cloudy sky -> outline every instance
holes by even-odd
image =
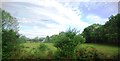
[[[109,0],[112,2],[102,1],[104,2],[97,1],[91,2],[88,0],[81,1],[77,1],[73,2],[74,1],[69,1],[51,0],[35,0],[27,1],[27,0],[24,2],[23,0],[22,2],[16,1],[8,1],[2,2],[2,6],[1,8],[9,12],[13,16],[17,18],[19,23],[19,33],[24,35],[30,38],[33,38],[37,36],[40,37],[50,36],[54,34],[57,34],[62,31],[66,31],[69,27],[76,28],[82,32],[84,28],[94,23],[104,24],[108,19],[109,16],[114,15],[118,13],[118,0]]]

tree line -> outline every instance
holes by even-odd
[[[114,16],[113,15],[109,17],[109,21],[108,21],[103,25],[97,24],[93,24],[85,28],[82,34],[85,38],[86,39],[86,43],[98,43],[113,44],[117,44],[117,46],[120,42],[119,39],[120,41],[120,14],[118,14]]]

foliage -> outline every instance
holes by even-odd
[[[30,41],[37,42],[42,42],[45,38],[40,37],[42,38],[36,37]]]
[[[86,47],[81,47],[75,50],[76,54],[76,59],[85,60],[94,61],[99,59],[97,50],[95,48],[88,46]]]
[[[48,46],[42,43],[41,43],[37,49],[36,52],[35,50],[33,54],[35,57],[36,58],[42,59],[47,57],[48,58],[53,58],[51,57],[53,53],[51,49],[49,48],[48,47]],[[50,55],[49,56],[49,57],[46,56]],[[44,53],[44,54],[43,55],[43,53]]]
[[[105,34],[104,34],[107,40],[107,43],[113,43],[117,44],[120,43],[119,39],[120,37],[119,38],[120,34],[120,25],[119,27],[120,23],[120,14],[118,14],[114,16],[113,15],[110,17],[108,22],[106,22],[104,26],[103,26]]]
[[[46,36],[45,41],[45,42],[49,42],[50,41],[50,37],[48,36]]]
[[[13,55],[9,58],[12,59],[16,59],[14,58],[19,59],[54,59],[54,57],[57,51],[57,48],[52,45],[54,44],[48,43],[34,42],[30,43],[21,43],[20,46],[20,50],[19,50],[15,52],[13,52]]]
[[[59,41],[59,35],[53,35],[50,37],[50,41],[47,42],[53,43],[57,43],[55,42]]]
[[[1,12],[2,10],[2,29],[11,30],[11,29],[15,31],[18,31],[18,22],[16,18],[12,16],[10,16],[12,15],[4,10],[0,9]]]
[[[66,59],[70,59],[75,58],[74,54],[74,50],[75,46],[77,46],[79,44],[84,42],[84,38],[80,35],[77,35],[77,33],[75,29],[69,29],[68,31],[60,33],[58,39],[58,40],[55,44],[56,47],[60,50],[57,57],[55,58]]]
[[[42,43],[34,42],[32,43],[21,43],[20,50],[12,53],[12,55],[10,59],[54,59],[61,58],[61,56],[63,59],[67,59],[65,58],[62,57],[61,49],[55,47],[53,43]],[[86,54],[85,56],[91,58],[90,56],[94,57],[94,59],[92,60],[99,58],[98,59],[113,59],[114,55],[116,59],[118,56],[116,54],[120,53],[118,51],[118,47],[106,45],[92,44],[90,44],[86,43],[88,44],[80,44],[76,46],[78,47],[75,47],[74,54],[72,55],[76,56],[76,59],[84,60],[88,60],[84,58],[84,57],[80,59],[80,57],[83,57],[79,55],[81,54],[77,55],[77,51],[80,52],[81,52],[81,49],[85,55]],[[98,55],[98,56],[97,55],[95,59],[94,55],[95,57],[95,54]],[[70,57],[69,59],[71,59]],[[87,51],[84,51],[85,50]],[[90,52],[92,53],[89,53]]]
[[[19,39],[18,30],[18,24],[17,19],[10,15],[10,13],[9,13],[4,10],[0,9],[1,12],[2,10],[2,58],[4,59],[8,58],[11,54],[12,51],[14,51],[19,48],[18,45],[18,37]]]
[[[114,59],[115,56],[116,58],[118,57],[117,54],[119,54],[118,50],[119,51],[119,47],[116,46],[111,46],[111,45],[103,45],[103,44],[92,44],[92,43],[81,44],[81,45],[79,45],[75,48],[76,53],[75,53],[78,58],[82,57],[80,55],[81,53],[79,53],[79,52],[81,52],[82,50],[86,50],[86,51],[82,52],[83,54],[84,52],[90,51],[91,49],[94,49],[94,50],[92,50],[93,52],[90,53],[94,53],[94,50],[96,51],[97,57],[96,57],[97,59]],[[78,53],[77,52],[78,51]],[[77,54],[78,54],[78,55]],[[95,57],[94,58],[95,58]]]
[[[84,39],[82,35],[78,34],[79,35],[75,35],[73,40],[74,40],[75,43],[84,43],[85,41],[85,37]]]
[[[22,35],[20,36],[18,41],[20,42],[18,43],[24,43],[28,41],[28,38],[25,36]]]
[[[42,37],[36,37],[32,39],[25,37],[27,43],[28,42],[41,42],[46,38]]]
[[[18,42],[17,39],[18,41],[18,36],[15,34],[17,33],[12,30],[3,30],[2,33],[2,51],[3,59],[9,57],[11,54],[10,53],[18,48],[19,48],[18,46]]]
[[[89,26],[86,28],[84,30],[82,34],[85,38],[87,43],[94,42],[95,37],[96,38],[97,38],[96,35],[98,34],[95,33],[96,29],[97,29],[103,25],[98,24],[94,24],[90,26]],[[93,38],[94,38],[94,39],[93,39]]]
[[[118,45],[118,43],[120,43],[119,39],[120,37],[119,38],[120,34],[120,26],[119,28],[120,22],[120,14],[118,14],[114,16],[113,15],[109,18],[109,22],[108,20],[104,25],[95,24],[91,25],[84,29],[83,33],[81,34],[85,37],[86,41],[86,42],[91,43],[101,43],[114,44]]]

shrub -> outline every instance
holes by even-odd
[[[57,55],[59,55],[55,58],[65,59],[70,58],[72,58],[73,54],[72,56],[73,52],[73,49],[74,51],[73,46],[71,39],[70,41],[68,37],[62,37],[64,38],[60,38],[62,39],[55,44],[55,45],[59,50]]]
[[[18,40],[18,36],[16,35],[17,33],[12,30],[2,30],[2,58],[5,59],[6,59],[11,56],[11,53],[15,51],[19,48],[18,45],[19,45]]]
[[[59,34],[59,39],[55,44],[55,46],[59,49],[57,58],[64,59],[74,59],[75,58],[74,51],[75,48],[78,44],[83,43],[84,43],[84,38],[80,35],[81,34],[77,35],[77,31],[74,29],[70,29],[66,32],[63,32]]]
[[[99,59],[98,54],[99,54],[95,48],[88,46],[84,47],[80,47],[80,48],[75,50],[75,54],[77,59],[84,60],[88,60],[93,61],[97,59],[98,60]]]
[[[40,51],[46,51],[48,48],[48,46],[42,43],[41,43],[38,48]]]
[[[36,48],[33,52],[34,57],[38,59],[50,59],[54,58],[54,54],[55,50],[54,52],[50,47],[47,47],[49,46],[44,44],[42,43],[41,43],[38,48]]]

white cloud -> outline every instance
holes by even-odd
[[[96,23],[103,24],[107,21],[109,20],[107,19],[105,19],[95,15],[88,15],[86,18],[90,24]]]
[[[21,33],[27,36],[28,37],[42,36],[40,35],[45,36],[49,35],[50,36],[54,34],[58,34],[59,32],[64,31],[67,29],[65,28],[70,26],[81,29],[81,33],[83,29],[89,25],[89,24],[86,23],[81,21],[81,19],[80,21],[81,15],[77,15],[81,13],[79,12],[75,13],[77,12],[72,9],[74,8],[69,7],[65,7],[65,6],[55,1],[51,2],[42,2],[38,1],[40,2],[33,2],[31,3],[39,6],[41,7],[28,7],[28,6],[26,7],[28,11],[28,12],[33,13],[35,13],[31,15],[35,15],[34,17],[30,18],[22,18],[22,20],[20,20],[20,22],[25,24],[25,22],[27,26],[28,24],[29,28],[30,26],[32,30],[27,30],[29,29],[25,30],[20,30],[19,34],[20,33]],[[50,18],[56,22],[60,24],[45,23],[43,23],[42,19],[48,19],[46,18]],[[44,28],[43,26],[43,28],[38,25],[37,26],[37,22],[38,24],[42,24],[46,26],[48,28]],[[46,17],[37,17],[39,16],[43,16],[43,15]]]
[[[37,36],[40,37],[44,37],[48,35],[50,36],[54,34],[57,34],[63,30],[61,29],[54,28],[48,29],[49,28],[44,29],[46,28],[42,29],[37,26],[34,26],[33,29],[29,30],[20,30],[19,33],[20,33],[27,36],[27,37],[32,38]]]
[[[82,21],[81,20],[81,15],[79,15],[80,13],[76,7],[75,9],[76,11],[73,10],[74,8],[68,6],[64,6],[64,5],[56,1],[40,1],[34,0],[36,1],[30,2],[33,6],[22,5],[22,7],[21,6],[20,8],[20,3],[16,4],[12,4],[14,5],[9,9],[15,10],[14,11],[19,12],[19,14],[18,12],[19,16],[17,16],[17,18],[19,21],[20,25],[20,29],[19,33],[20,33],[30,38],[36,37],[37,36],[42,37],[40,36],[45,36],[49,35],[50,36],[54,34],[58,34],[59,32],[64,31],[68,28],[67,27],[71,26],[79,29],[82,30],[89,25],[89,24]],[[29,16],[25,14],[28,13],[32,15],[31,17],[27,17],[25,16]],[[19,4],[18,9],[15,9],[14,6],[17,7],[17,4],[18,6]],[[52,21],[57,22],[55,23],[51,23]],[[24,9],[24,11],[20,11],[23,9]],[[18,17],[21,15],[23,17]],[[25,7],[27,8],[21,8],[24,7]],[[8,5],[9,7],[9,4]],[[59,24],[56,24],[57,23]]]
[[[81,4],[77,3],[71,4],[72,0],[68,1],[70,2],[66,2],[55,0],[49,1],[51,0],[24,0],[24,2],[28,2],[26,4],[28,5],[20,4],[23,2],[16,4],[12,3],[14,4],[11,6],[9,4],[5,4],[8,5],[9,9],[11,9],[11,11],[17,12],[13,15],[16,15],[18,20],[19,20],[20,24],[20,29],[19,33],[20,33],[30,38],[37,37],[35,36],[44,37],[48,35],[50,36],[54,34],[58,34],[59,32],[64,31],[70,26],[80,29],[81,31],[82,32],[84,28],[91,24],[95,23],[105,24],[104,23],[108,20],[95,15],[91,15],[93,14],[87,16],[86,19],[87,20],[89,21],[87,23],[82,21],[81,18],[82,14],[81,16],[81,11],[79,9],[79,5]],[[83,0],[85,1],[89,1],[90,0]],[[15,14],[19,14],[18,16]],[[17,8],[17,9],[15,8],[16,6]],[[84,1],[82,0],[80,0],[82,1]],[[90,24],[88,24],[89,22]],[[32,4],[29,4],[30,3]]]
[[[85,24],[84,22],[80,21],[81,15],[77,15],[80,14],[80,12],[77,13],[75,11],[73,11],[73,8],[65,7],[63,5],[55,1],[52,2],[50,3],[46,3],[45,1],[44,3],[43,2],[38,3],[38,5],[41,5],[41,3],[43,3],[42,5],[44,6],[44,5],[49,7],[53,7],[58,10],[58,12],[51,13],[49,12],[49,13],[45,11],[40,11],[40,8],[38,10],[34,10],[35,8],[32,9],[30,10],[36,13],[36,14],[43,14],[52,18],[52,19],[55,19],[56,21],[59,22],[60,24],[68,24],[69,23],[69,24],[71,23],[74,24],[74,25],[77,24],[77,25],[81,23],[82,25],[83,23]],[[54,11],[54,9],[51,10]],[[46,4],[48,4],[46,5]],[[77,10],[77,9],[76,9]],[[49,11],[50,11],[50,10]]]

